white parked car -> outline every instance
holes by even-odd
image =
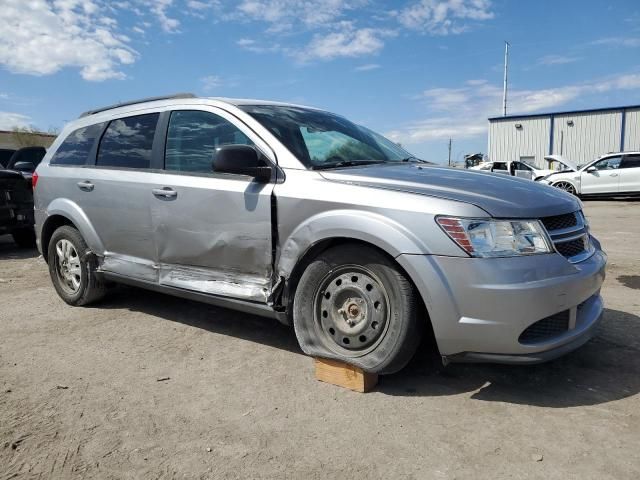
[[[504,174],[534,180],[544,177],[549,174],[554,172],[554,170],[546,169],[540,169],[525,162],[519,161],[495,161],[491,162],[484,162],[470,169],[474,170],[489,171],[495,173]]]
[[[552,173],[539,180],[542,183],[559,188],[575,195],[584,196],[609,196],[613,195],[624,196],[640,195],[640,151],[620,152],[607,154],[590,163],[580,167],[564,159],[564,163],[572,168],[567,171]]]

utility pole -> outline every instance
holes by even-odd
[[[503,116],[507,116],[507,100],[508,78],[508,67],[509,49],[510,45],[506,40],[505,42],[504,66],[504,73],[503,96]]]
[[[448,145],[448,166],[451,166],[451,154],[452,144],[452,140],[450,137]]]

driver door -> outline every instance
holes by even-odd
[[[167,111],[164,172],[156,179],[160,183],[150,186],[151,212],[160,285],[266,304],[271,285],[272,261],[271,198],[274,182],[260,182],[247,175],[217,173],[212,170],[216,147],[232,144],[252,145],[264,152],[270,151],[263,141],[231,115],[219,109],[190,109]]]
[[[585,169],[581,173],[581,189],[580,193],[585,195],[592,194],[618,193],[620,180],[619,171],[621,160],[620,156],[610,157],[597,161]]]

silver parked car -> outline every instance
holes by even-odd
[[[425,329],[432,329],[443,361],[539,362],[557,357],[585,343],[592,335],[604,309],[600,292],[607,258],[590,232],[578,199],[552,187],[517,178],[435,166],[415,158],[385,138],[336,115],[313,108],[264,101],[203,98],[182,95],[148,100],[88,112],[65,127],[34,175],[37,240],[58,294],[70,305],[87,305],[103,296],[107,282],[120,282],[275,318],[294,327],[301,349],[309,355],[342,360],[372,372],[389,373],[400,370],[411,358]]]

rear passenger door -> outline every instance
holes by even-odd
[[[161,147],[153,142],[160,113],[148,113],[111,120],[106,126],[98,145],[96,154],[88,168],[83,169],[81,177],[77,177],[73,188],[81,206],[102,242],[105,249],[102,270],[150,282],[157,282],[157,273],[154,267],[155,260],[153,230],[150,212],[151,186],[160,169],[153,169],[154,148],[161,156]]]
[[[624,155],[619,169],[620,177],[619,192],[631,192],[640,193],[640,154],[636,154],[632,155]]]
[[[151,211],[156,249],[158,257],[159,283],[163,285],[223,296],[265,303],[270,290],[272,267],[271,197],[274,183],[261,183],[246,175],[213,173],[212,166],[216,147],[228,144],[255,145],[259,151],[269,155],[269,147],[247,127],[226,111],[211,107],[201,109],[177,110],[165,113],[166,131],[166,152],[163,178],[153,188]]]

